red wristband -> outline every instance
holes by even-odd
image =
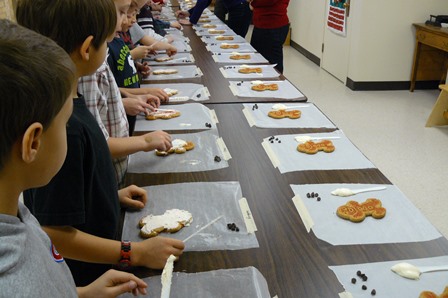
[[[131,266],[131,242],[127,240],[123,240],[121,243],[120,260],[118,264],[118,267],[123,270],[128,270]]]

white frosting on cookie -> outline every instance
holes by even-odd
[[[167,95],[171,97],[173,95],[177,94],[178,92],[178,90],[176,89],[166,88],[162,89],[166,92],[165,93],[169,94]]]
[[[160,230],[162,227],[165,230],[172,230],[178,228],[180,223],[184,226],[189,226],[193,219],[191,213],[187,211],[178,209],[169,209],[164,214],[160,215],[154,215],[150,214],[150,215],[144,217],[141,221],[144,225],[141,229],[142,232],[146,234],[151,234],[155,230]]]
[[[187,143],[187,142],[181,139],[176,139],[172,140],[172,148],[176,149],[179,148],[183,147],[188,144]]]
[[[264,84],[262,83],[264,82],[259,80],[258,80],[251,81],[251,84],[256,85]]]
[[[287,108],[287,106],[283,104],[274,104],[272,107],[272,109],[277,110],[286,110]]]

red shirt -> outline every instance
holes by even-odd
[[[287,14],[287,8],[289,4],[289,0],[253,0],[251,4],[253,8],[253,21],[254,27],[265,29],[270,29],[283,27],[289,23],[289,20]]]

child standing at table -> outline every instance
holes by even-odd
[[[185,25],[197,24],[204,10],[211,4],[211,0],[197,0],[195,6],[187,11],[182,11],[180,10],[175,12],[176,16],[181,20],[179,20],[180,24]],[[189,17],[188,21],[186,18]]]
[[[68,258],[67,262],[78,286],[86,285],[109,269],[112,264],[119,264],[125,269],[131,264],[145,266],[152,268],[162,268],[170,254],[180,255],[184,247],[183,242],[173,239],[158,237],[140,242],[116,241],[119,223],[120,205],[136,208],[142,208],[146,202],[146,191],[133,185],[118,192],[117,186],[108,146],[100,128],[86,106],[83,98],[78,96],[76,85],[72,92],[73,102],[73,113],[67,124],[67,157],[61,169],[46,187],[26,191],[24,197],[27,205],[38,219],[47,233],[63,255]],[[17,5],[16,17],[18,22],[44,35],[52,37],[70,56],[76,66],[76,78],[93,73],[105,59],[107,48],[106,40],[114,35],[117,18],[116,9],[113,0],[20,0]],[[141,200],[133,200],[132,196],[139,196]],[[115,0],[118,4],[127,0]]]
[[[113,160],[117,182],[120,187],[124,185],[124,177],[127,169],[128,159],[128,155],[140,151],[150,151],[154,149],[163,150],[168,150],[171,146],[171,138],[167,133],[160,131],[152,132],[144,135],[136,136],[129,136],[129,128],[126,113],[130,114],[147,113],[147,110],[152,110],[158,106],[158,97],[142,95],[129,98],[122,98],[120,92],[113,75],[106,61],[103,63],[93,75],[85,76],[80,78],[78,84],[78,92],[84,96],[88,108],[94,116],[100,127],[107,141]],[[131,0],[124,1],[115,1],[117,12],[117,25],[115,31],[121,30],[122,19],[126,18],[126,13],[130,6]]]
[[[51,40],[36,33],[5,20],[0,20],[0,87],[3,92],[0,101],[0,134],[2,138],[0,145],[0,254],[2,258],[0,269],[0,281],[1,295],[5,297],[110,297],[131,291],[146,294],[146,284],[132,274],[111,270],[86,287],[76,289],[73,278],[62,256],[58,254],[50,239],[41,228],[36,220],[19,200],[19,194],[27,188],[46,185],[61,167],[67,153],[66,134],[66,125],[72,113],[73,103],[70,95],[75,85],[75,68],[68,55]],[[52,59],[48,61],[48,53],[52,54]]]

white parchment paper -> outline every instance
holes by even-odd
[[[297,147],[299,143],[295,140],[295,136],[301,136],[301,134],[292,135],[278,135],[274,136],[282,142],[280,143],[274,139],[272,144],[267,137],[263,141],[270,149],[279,162],[278,168],[281,173],[296,171],[317,170],[355,169],[376,168],[363,154],[359,149],[354,146],[348,138],[344,135],[342,131],[338,130],[330,133],[324,133],[302,134],[307,136],[323,138],[336,137],[340,137],[337,139],[330,139],[336,148],[334,152],[330,153],[319,152],[315,154],[308,154],[297,151]]]
[[[400,297],[418,297],[422,291],[432,291],[439,296],[447,285],[448,277],[448,271],[443,271],[427,273],[422,274],[419,280],[412,280],[404,278],[392,272],[390,268],[394,265],[401,262],[406,262],[418,266],[427,266],[444,265],[448,264],[448,256],[439,257],[391,261],[337,266],[328,267],[333,271],[344,288],[347,292],[352,294],[352,297],[385,297],[391,298]],[[355,275],[358,270],[367,275],[368,279],[365,283]],[[356,285],[351,283],[352,277],[357,279]],[[377,294],[373,296],[371,294],[372,289],[375,289]],[[362,290],[362,285],[366,285],[368,290]]]
[[[233,52],[250,53],[255,53],[256,51],[250,44],[246,42],[242,43],[237,43],[233,41],[227,41],[228,44],[237,44],[239,47],[236,49],[233,48],[229,49],[225,49],[221,48],[222,43],[216,44],[218,43],[209,44],[208,43],[206,47],[208,51],[214,52],[229,53]]]
[[[206,129],[211,129],[205,125],[207,123],[211,125],[211,128],[216,128],[216,124],[212,120],[209,108],[202,104],[198,103],[184,103],[186,104],[167,105],[163,105],[159,108],[166,109],[173,109],[177,110],[182,114],[178,117],[168,119],[146,120],[144,116],[138,114],[134,131],[144,131],[167,130],[183,130]]]
[[[157,156],[154,151],[148,152],[139,152],[129,156],[128,173],[172,173],[191,172],[215,170],[229,167],[228,162],[224,159],[224,155],[217,143],[219,138],[218,132],[215,128],[211,130],[187,134],[171,134],[172,139],[181,139],[187,141],[191,141],[195,144],[195,148],[182,154],[171,154],[167,156]],[[215,160],[216,155],[222,159],[218,162]]]
[[[189,83],[179,83],[161,84],[157,84],[153,83],[151,84],[142,84],[141,87],[144,88],[146,87],[151,88],[159,88],[166,89],[164,88],[174,89],[178,90],[178,93],[170,98],[189,97],[190,100],[198,101],[202,101],[209,100],[209,92],[205,86],[201,84]],[[163,106],[160,107],[163,108]]]
[[[170,209],[188,210],[193,216],[193,222],[176,233],[160,233],[161,236],[183,240],[219,216],[223,217],[187,241],[185,251],[197,251],[220,250],[226,249],[231,250],[254,248],[259,246],[255,233],[248,233],[238,201],[243,197],[239,182],[196,182],[164,185],[145,187],[148,193],[148,202],[143,210],[131,212],[126,212],[123,229],[122,239],[128,239],[132,241],[140,241],[144,239],[139,236],[140,230],[138,226],[140,219],[149,214],[159,215]],[[235,223],[240,232],[232,231],[227,228],[227,223]]]
[[[256,127],[263,128],[337,128],[313,103],[299,103],[289,102],[287,103],[281,103],[287,106],[295,106],[297,110],[301,110],[301,117],[297,119],[288,119],[290,118],[276,119],[272,118],[267,115],[272,109],[274,103],[264,103],[250,104],[243,104],[244,109],[244,113],[250,125],[252,122]]]
[[[249,97],[272,98],[295,99],[304,99],[305,97],[296,87],[287,80],[277,81],[263,81],[264,84],[272,84],[274,83],[278,85],[278,90],[274,91],[255,91],[250,88],[254,85],[249,81],[230,81],[230,88],[234,94],[239,97]]]
[[[247,59],[235,60],[230,58],[230,56],[234,54],[230,53],[227,53],[215,52],[212,54],[212,58],[213,58],[215,62],[220,63],[244,64],[268,63],[268,62],[261,54],[257,53],[245,53],[250,55],[250,59],[245,60]]]
[[[196,61],[195,60],[192,54],[187,52],[182,52],[184,53],[176,53],[178,54],[172,56],[173,60],[166,61],[162,62],[159,62],[154,59],[159,58],[167,57],[169,55],[163,54],[159,54],[149,57],[143,60],[148,61],[149,65],[155,66],[168,65],[191,64],[192,64]]]
[[[225,78],[236,79],[240,78],[241,79],[270,79],[277,78],[281,75],[274,68],[275,65],[250,65],[251,69],[256,67],[262,69],[262,73],[240,73],[239,70],[242,66],[240,65],[227,65],[219,68],[221,72]]]
[[[195,65],[174,65],[168,66],[155,66],[151,67],[151,73],[150,75],[144,78],[144,81],[158,81],[169,80],[184,79],[200,77],[202,76],[201,70]],[[160,70],[161,69],[175,69],[179,72],[172,74],[160,74],[158,75],[152,74],[152,72],[156,70]]]
[[[271,298],[266,280],[260,272],[254,267],[245,267],[247,268],[229,269],[225,269],[196,273],[189,273],[173,272],[171,291],[170,298],[184,298],[188,297],[203,298],[234,298],[238,297],[257,298]],[[161,276],[156,276],[142,279],[148,284],[148,295],[144,297],[160,297],[161,289]],[[131,294],[126,294],[121,297],[135,297]]]
[[[298,211],[302,217],[308,213],[315,225],[311,227],[316,237],[333,245],[393,243],[428,241],[442,236],[437,230],[396,186],[392,185],[362,184],[306,184],[304,185],[290,185],[296,197],[301,200],[306,209]],[[369,216],[359,223],[355,223],[339,218],[336,214],[336,209],[351,200],[362,203],[369,198],[378,198],[386,210],[386,216],[381,219],[375,219]],[[385,190],[361,193],[347,197],[332,196],[330,192],[338,188],[360,189],[385,185]],[[307,198],[306,193],[319,193],[320,201],[315,198]]]

